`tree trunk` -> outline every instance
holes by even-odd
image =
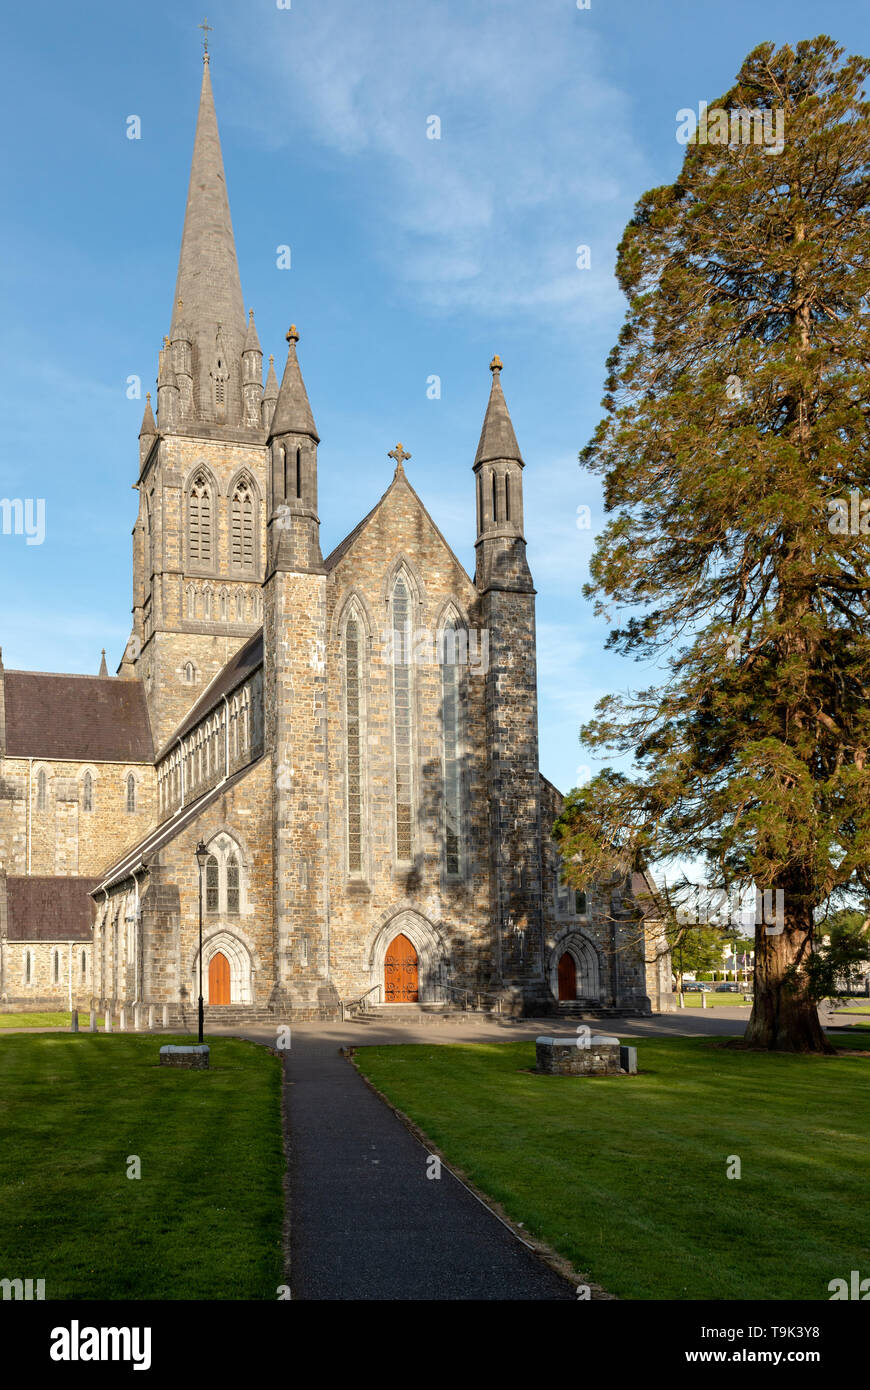
[[[817,1002],[810,997],[808,978],[803,967],[812,950],[813,910],[806,900],[795,904],[795,895],[785,888],[783,921],[756,924],[753,1007],[744,1040],[755,1048],[796,1052],[834,1053],[835,1049],[829,1042],[819,1021]]]

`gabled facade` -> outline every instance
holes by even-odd
[[[169,333],[159,354],[156,414],[147,400],[139,450],[139,512],[133,538],[133,629],[117,678],[99,677],[101,687],[135,694],[150,752],[142,768],[144,818],[129,835],[113,827],[90,891],[95,917],[88,997],[101,1006],[167,1005],[183,1022],[192,1020],[199,987],[197,843],[210,849],[202,884],[204,914],[203,991],[208,1004],[256,1017],[327,1020],[358,1004],[460,1004],[471,998],[516,1012],[584,1008],[642,1011],[664,1004],[657,924],[639,911],[628,883],[577,895],[562,888],[550,835],[560,796],[539,774],[534,586],[526,558],[521,457],[494,357],[489,399],[469,484],[469,519],[476,512],[476,569],[472,580],[448,546],[405,473],[403,446],[390,450],[395,475],[378,503],[331,555],[321,554],[319,497],[328,505],[329,481],[291,327],[280,387],[271,358],[266,380],[252,311],[245,317],[206,54],[191,177]],[[17,861],[15,796],[0,800],[0,856]],[[88,861],[53,871],[86,874],[96,867]],[[38,719],[25,751],[40,756]]]

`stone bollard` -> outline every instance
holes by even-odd
[[[76,1033],[79,1031],[79,1025],[78,1012],[75,1008],[71,1013],[71,1032]]]
[[[133,1030],[137,1032],[141,1030],[141,1005],[135,1004],[133,1010]]]
[[[97,1014],[95,1010],[91,1010],[89,1016],[89,1030],[92,1034],[97,1032]]]
[[[127,1030],[127,1022],[126,1009],[123,1005],[119,1011],[119,1031],[123,1032]]]
[[[105,1019],[104,1028],[106,1033],[112,1033],[112,1015],[111,1008],[107,1005],[105,1009]]]
[[[164,1003],[162,1013],[162,1028],[167,1029],[169,1025],[169,1014],[168,1005]]]
[[[154,1031],[155,1025],[155,1008],[153,1004],[148,1006],[148,1031]]]

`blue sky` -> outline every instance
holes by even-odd
[[[644,682],[642,669],[604,651],[606,627],[580,595],[594,534],[603,521],[597,485],[578,469],[577,456],[599,419],[605,360],[625,310],[613,274],[616,244],[640,194],[678,174],[675,112],[726,91],[746,53],[760,41],[795,42],[824,30],[852,52],[870,53],[869,13],[860,3],[736,0],[713,8],[682,1],[595,0],[582,12],[573,0],[426,0],[295,0],[284,10],[272,0],[210,1],[212,73],[245,300],[255,309],[261,342],[282,367],[289,321],[301,330],[299,353],[320,436],[322,548],[326,554],[376,501],[393,475],[387,454],[399,438],[412,453],[407,473],[462,562],[473,572],[474,494],[471,469],[489,388],[488,360],[497,351],[505,363],[502,380],[524,457],[528,553],[538,591],[541,770],[565,790],[591,760],[578,746],[578,728],[602,693]],[[143,6],[16,7],[4,17],[2,284],[2,437],[0,497],[45,498],[45,543],[0,534],[0,642],[6,667],[95,673],[103,645],[113,670],[130,630],[130,551],[141,400],[127,400],[126,379],[136,373],[150,390],[170,315],[201,74],[201,5],[153,3]],[[277,269],[277,247],[291,245],[292,269]],[[592,530],[577,530],[577,507],[592,510]],[[125,138],[130,114],[141,118],[141,140]],[[591,269],[575,266],[580,243],[591,248]],[[441,140],[426,138],[431,115],[441,118]],[[441,377],[441,400],[426,397],[431,375]]]

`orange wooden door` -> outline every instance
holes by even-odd
[[[572,1000],[577,998],[576,967],[573,957],[569,952],[565,952],[560,958],[558,966],[558,1000]]]
[[[209,965],[209,1004],[214,1005],[227,1005],[231,1002],[230,995],[230,969],[228,960],[222,953],[218,952],[211,958]]]
[[[418,960],[416,951],[411,942],[403,934],[399,934],[389,946],[385,959],[385,994],[387,1003],[403,1003],[418,1002]]]

